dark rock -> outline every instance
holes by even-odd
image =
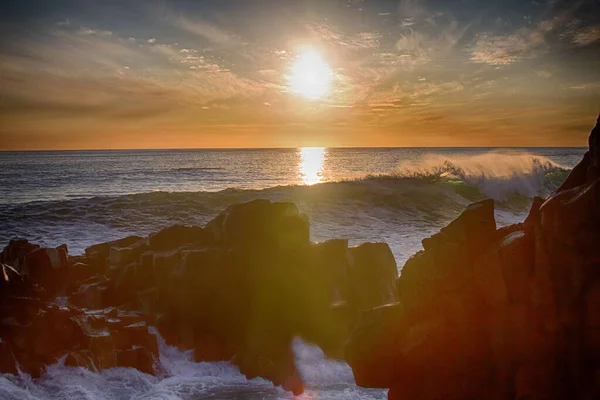
[[[112,246],[109,250],[108,260],[109,266],[118,268],[135,262],[139,262],[142,254],[148,249],[146,242],[141,240],[130,246],[122,247]]]
[[[128,237],[121,239],[91,246],[85,249],[85,253],[90,264],[100,272],[104,272],[107,266],[107,261],[111,247],[115,247],[119,248],[132,246],[142,240],[144,239],[139,236],[128,236]]]
[[[8,344],[0,336],[0,374],[12,374],[17,375],[17,368],[16,361],[12,352],[12,350]]]
[[[64,273],[67,267],[68,254],[65,245],[54,248],[39,248],[32,251],[25,255],[21,269],[21,274],[28,280],[43,287],[50,293],[55,293],[63,283]]]
[[[468,243],[472,247],[479,245],[484,244],[492,238],[496,231],[496,224],[494,214],[494,201],[490,199],[471,204],[467,208],[461,215],[438,233],[427,239],[423,239],[423,246],[425,250],[438,246],[442,243]]]
[[[349,340],[346,352],[358,384],[369,387],[389,387],[389,399],[476,399],[480,398],[557,400],[566,398],[589,399],[598,397],[600,369],[600,318],[596,311],[600,306],[599,274],[600,268],[600,228],[599,123],[590,136],[590,150],[563,185],[546,200],[536,198],[524,223],[495,230],[492,202],[471,207],[437,235],[423,241],[424,249],[408,260],[398,281],[398,297],[403,307],[396,315],[375,309],[371,317],[363,319]]]
[[[394,365],[398,356],[398,349],[407,333],[408,326],[405,320],[404,310],[400,304],[391,304],[372,309],[363,314],[359,323],[346,345],[345,352],[345,359],[352,368],[356,383],[361,386],[377,388],[389,388],[396,379]]]
[[[272,249],[283,248],[290,248],[301,245],[307,245],[309,241],[309,224],[306,215],[299,213],[297,207],[292,203],[272,203],[267,200],[257,200],[247,203],[230,206],[222,215],[217,217],[214,223],[210,223],[206,226],[217,242],[233,248],[249,250],[268,247]]]
[[[81,308],[94,309],[100,309],[109,306],[112,292],[110,288],[110,281],[104,276],[99,275],[82,282],[77,292],[74,293],[70,298],[71,303]]]
[[[349,280],[350,279],[351,290],[350,301],[359,313],[361,313],[369,309],[394,302],[396,301],[396,279],[398,275],[396,262],[389,246],[385,243],[366,243],[359,246],[348,249],[351,257]]]
[[[155,371],[154,366],[155,361],[151,352],[145,348],[138,346],[123,350],[118,350],[116,353],[116,366],[123,367],[134,368],[147,374],[154,375]]]
[[[147,240],[148,247],[153,251],[164,251],[173,250],[182,246],[183,245],[192,243],[203,244],[211,241],[210,235],[202,228],[195,226],[191,226],[175,225],[162,230],[159,232],[149,236]]]
[[[0,255],[0,259],[1,263],[10,265],[15,268],[17,272],[21,273],[21,269],[23,265],[25,256],[36,249],[41,247],[38,245],[29,243],[26,239],[12,239],[9,243],[3,250]]]
[[[531,298],[531,292],[530,287],[534,272],[533,267],[533,252],[532,243],[526,237],[524,231],[517,231],[503,238],[500,247],[498,251],[502,268],[503,283],[505,284],[509,301],[513,304],[520,304],[524,305],[529,303]]]

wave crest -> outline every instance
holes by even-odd
[[[477,188],[484,195],[499,201],[507,201],[511,196],[518,195],[530,198],[537,196],[545,196],[559,186],[569,173],[568,169],[545,157],[523,152],[492,151],[484,154],[446,157],[439,155],[428,155],[417,161],[409,161],[401,163],[396,173],[397,177],[414,178],[436,181],[440,179],[460,181]]]

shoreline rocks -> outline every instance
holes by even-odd
[[[0,261],[7,266],[8,280],[0,280],[0,373],[16,373],[16,365],[36,378],[51,364],[64,356],[66,365],[101,370],[118,366],[132,367],[149,374],[158,372],[158,348],[156,336],[150,333],[149,327],[154,326],[167,343],[185,350],[194,350],[194,361],[231,361],[249,378],[260,376],[296,394],[303,393],[303,381],[296,367],[291,344],[296,335],[318,345],[331,357],[342,359],[345,342],[364,311],[395,300],[397,270],[395,261],[388,244],[376,243],[349,248],[347,240],[332,240],[321,243],[310,242],[308,218],[291,203],[272,203],[266,199],[232,205],[204,227],[172,226],[145,238],[134,236],[92,246],[86,250],[84,256],[69,257],[66,246],[46,250],[24,240],[12,240],[1,254]]]
[[[535,199],[525,223],[496,229],[492,201],[476,202],[439,233],[423,240],[423,249],[407,261],[397,282],[397,304],[373,309],[365,314],[346,345],[346,358],[353,370],[358,384],[365,387],[390,388],[388,399],[521,399],[600,399],[600,171],[600,151],[596,148],[600,119],[590,138],[590,150],[565,183],[546,200]]]
[[[157,337],[148,329],[154,326],[167,343],[193,352],[195,361],[231,361],[249,378],[262,377],[297,395],[305,389],[290,345],[296,336],[319,346],[329,357],[348,361],[360,386],[389,389],[388,399],[494,399],[600,399],[600,120],[590,136],[590,150],[561,187],[547,199],[536,198],[525,222],[498,229],[492,200],[471,204],[456,220],[423,242],[423,249],[408,260],[398,278],[394,257],[386,243],[369,243],[350,248],[344,238],[318,243],[310,242],[308,218],[291,203],[258,200],[231,206],[204,227],[172,226],[146,237],[133,236],[89,247],[83,256],[69,257],[67,245],[46,249],[22,239],[12,240],[0,254],[0,373],[16,374],[20,370],[38,378],[48,366],[63,358],[66,365],[98,371],[115,367],[131,367],[152,375],[159,372]]]

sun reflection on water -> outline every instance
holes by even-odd
[[[307,147],[299,149],[300,158],[299,169],[299,174],[304,184],[311,185],[322,182],[323,178],[323,169],[326,153],[326,149],[322,147]]]

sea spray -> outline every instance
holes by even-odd
[[[503,150],[497,150],[481,154],[469,155],[444,156],[437,154],[428,154],[418,161],[409,161],[401,163],[398,168],[397,177],[411,177],[425,179],[432,179],[436,177],[442,179],[455,179],[477,188],[484,195],[499,201],[507,201],[511,196],[519,195],[531,198],[535,196],[544,196],[558,187],[560,178],[565,179],[568,174],[569,170],[546,157],[540,156],[525,152]]]
[[[260,377],[248,381],[236,367],[226,362],[209,363],[205,362],[197,363],[192,360],[192,351],[181,351],[175,347],[167,345],[159,335],[159,373],[155,376],[148,375],[131,368],[114,368],[97,373],[83,368],[65,367],[62,360],[49,367],[41,378],[34,380],[27,375],[14,376],[10,375],[0,375],[0,400],[61,400],[74,399],[97,400],[160,400],[237,400],[294,399],[295,397]],[[364,389],[356,387],[350,367],[343,362],[326,359],[321,350],[317,347],[296,339],[293,344],[298,366],[307,386],[305,394],[298,399],[325,400],[383,400],[387,398],[385,390]]]
[[[227,205],[262,198],[278,201],[292,201],[311,218],[311,240],[321,241],[333,237],[348,237],[351,243],[370,241],[385,241],[389,243],[400,266],[420,245],[420,240],[456,217],[469,203],[491,197],[497,200],[496,212],[499,225],[505,225],[521,219],[528,210],[534,195],[545,196],[561,184],[568,171],[555,162],[543,157],[527,153],[511,152],[505,153],[489,152],[482,154],[449,156],[424,153],[419,163],[403,162],[393,172],[313,185],[276,186],[264,189],[228,189],[216,192],[156,192],[0,205],[0,220],[4,228],[0,233],[0,241],[5,243],[17,236],[29,238],[44,245],[54,246],[67,242],[71,254],[79,254],[90,245],[134,234],[146,235],[173,224],[202,225],[223,210]]]

